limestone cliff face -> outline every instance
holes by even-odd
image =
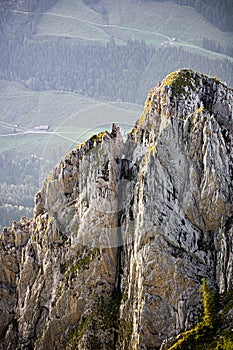
[[[132,157],[130,164],[138,164],[138,169],[132,181],[131,190],[125,192],[126,212],[122,227],[126,241],[133,236],[133,240],[124,246],[125,266],[122,283],[127,299],[121,310],[121,317],[129,320],[133,326],[133,339],[130,347],[152,349],[159,348],[163,339],[190,328],[200,317],[202,298],[200,291],[201,280],[204,276],[210,285],[223,293],[232,289],[232,165],[232,91],[214,80],[187,70],[182,70],[169,75],[162,84],[151,91],[147,101],[146,110],[131,133],[127,144],[131,147],[128,157]],[[134,221],[128,220],[130,215]]]
[[[232,142],[233,90],[216,80],[189,70],[185,69],[172,73],[150,92],[143,114],[124,142],[119,129],[114,125],[111,133],[105,132],[95,136],[68,154],[52,171],[41,190],[36,196],[35,213],[33,220],[24,218],[1,233],[0,308],[0,349],[167,349],[174,344],[176,335],[193,327],[200,319],[203,313],[202,278],[221,296],[229,297],[233,287],[232,200]],[[233,328],[231,311],[229,306],[224,312],[224,330],[229,330]]]

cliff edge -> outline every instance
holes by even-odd
[[[23,218],[2,232],[0,238],[0,335],[0,349],[125,349],[214,349],[221,345],[224,350],[233,344],[232,332],[233,324],[232,296],[233,290],[233,244],[232,240],[233,188],[232,146],[233,132],[233,90],[217,80],[187,69],[180,69],[170,74],[149,93],[143,114],[124,141],[119,128],[114,124],[111,132],[106,131],[94,136],[72,151],[52,170],[35,200],[34,219]]]

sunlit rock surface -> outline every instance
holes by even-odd
[[[119,128],[114,124],[111,132],[105,132],[94,136],[69,154],[53,169],[35,200],[34,219],[24,219],[8,228],[1,235],[0,265],[0,349],[160,349],[168,349],[173,338],[181,332],[192,328],[200,319],[203,312],[202,279],[205,278],[209,286],[221,295],[230,295],[233,281],[232,220],[232,129],[233,91],[217,80],[186,69],[172,73],[150,91],[142,116],[124,142]],[[232,317],[229,310],[225,323],[225,329],[233,328]]]

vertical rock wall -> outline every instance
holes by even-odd
[[[34,219],[30,220],[24,218],[1,233],[0,308],[0,349],[141,349],[159,349],[163,341],[193,327],[199,321],[203,311],[201,287],[203,276],[211,288],[223,295],[232,291],[232,110],[233,92],[220,82],[186,69],[172,73],[150,92],[142,115],[124,143],[119,128],[114,125],[111,133],[106,132],[96,135],[67,155],[52,171],[41,190],[36,196]]]
[[[202,313],[202,299],[201,288],[203,276],[210,286],[221,293],[225,293],[232,288],[232,143],[232,91],[216,81],[187,70],[181,70],[171,74],[157,87],[150,92],[145,110],[126,143],[126,148],[130,149],[129,174],[137,166],[138,170],[130,190],[125,192],[126,210],[123,228],[127,243],[125,247],[125,267],[122,286],[126,301],[121,308],[122,321],[126,319],[133,331],[128,339],[124,339],[119,348],[131,349],[158,349],[163,340],[190,328],[199,320]]]

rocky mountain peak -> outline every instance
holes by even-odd
[[[104,132],[94,136],[68,154],[51,172],[35,200],[34,218],[30,220],[25,218],[5,229],[1,236],[1,284],[0,329],[1,335],[0,348],[5,349],[171,349],[192,349],[192,337],[196,336],[196,347],[202,349],[204,343],[215,345],[218,341],[231,342],[230,331],[233,327],[231,310],[232,276],[232,142],[233,90],[217,80],[187,69],[180,69],[170,74],[149,93],[142,115],[124,142],[119,128],[114,124],[111,132]],[[206,301],[213,293],[220,299],[214,311],[208,310]],[[222,321],[215,324],[206,316],[209,311]],[[204,330],[209,337],[207,341],[203,335]],[[176,337],[181,333],[178,345]]]

